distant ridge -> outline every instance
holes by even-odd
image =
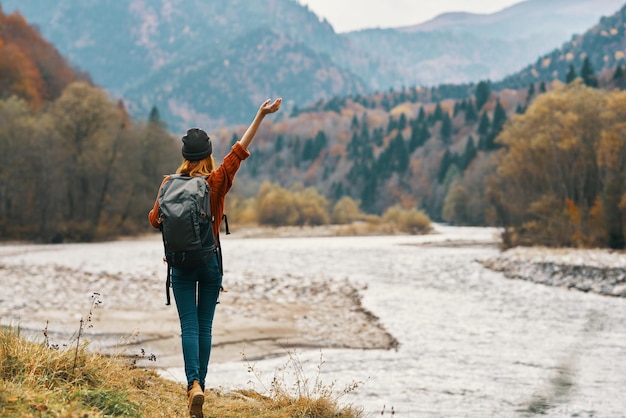
[[[530,34],[543,32],[557,34],[566,38],[586,30],[597,22],[599,15],[612,15],[624,4],[623,0],[526,0],[491,14],[479,14],[459,12],[445,13],[425,22],[415,25],[398,28],[402,32],[421,32],[440,31],[467,32],[488,38],[517,39],[526,37]]]
[[[406,26],[397,28],[397,30],[405,32],[417,32],[422,31],[426,32],[445,29],[452,25],[456,25],[460,24],[465,25],[471,23],[475,24],[479,21],[480,17],[489,16],[485,14],[479,14],[464,12],[448,12],[439,15],[432,19],[422,23],[415,25]]]

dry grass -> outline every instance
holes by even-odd
[[[185,388],[179,384],[160,377],[153,371],[136,368],[133,360],[119,356],[110,357],[88,352],[86,343],[79,343],[79,338],[62,347],[49,344],[46,337],[44,342],[29,341],[20,336],[19,328],[1,328],[0,333],[0,416],[7,418],[14,417],[159,417],[187,417]],[[224,393],[208,389],[204,410],[205,417],[359,417],[361,412],[352,407],[339,407],[336,398],[329,392],[318,392],[316,398],[290,395],[286,390],[278,390],[266,396],[247,390]]]

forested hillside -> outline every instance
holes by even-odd
[[[71,68],[67,62],[50,43],[43,39],[36,30],[25,21],[23,17],[17,14],[5,15],[0,6],[0,98],[6,98],[15,95],[25,100],[34,108],[41,106],[45,101],[53,100],[59,97],[65,87],[73,81],[81,80],[88,81],[88,76]]]
[[[611,47],[598,51],[597,46],[624,16],[625,9],[605,20],[577,40],[591,49],[584,49],[585,59],[566,63],[572,70],[569,77],[565,74],[562,81],[551,74],[519,89],[506,89],[488,82],[456,86],[444,85],[428,89],[408,88],[367,96],[336,97],[293,112],[292,117],[274,125],[261,135],[260,144],[242,170],[243,194],[254,192],[263,180],[276,181],[283,185],[314,186],[333,201],[347,196],[359,202],[362,209],[369,213],[380,213],[394,205],[422,208],[432,219],[466,225],[503,225],[521,229],[546,232],[546,236],[529,238],[519,231],[508,240],[512,243],[530,242],[536,238],[545,244],[592,245],[623,246],[624,210],[626,203],[621,186],[617,188],[614,178],[624,179],[624,138],[609,146],[599,139],[613,131],[616,119],[603,115],[606,103],[621,102],[620,95],[606,91],[624,87],[624,60],[613,61],[615,67],[603,66],[603,72],[596,72],[591,59],[598,54],[604,56]],[[515,136],[509,133],[522,123],[526,138],[546,137],[560,150],[570,146],[577,151],[551,154],[552,164],[547,160],[538,161],[535,174],[519,171],[507,181],[496,181],[509,160],[506,156],[515,147]],[[587,97],[603,97],[588,102],[589,111],[594,116],[584,120],[596,127],[590,132],[575,124],[564,131],[553,129],[549,135],[543,132],[553,124],[562,127],[561,112],[573,120],[588,118],[574,98]],[[507,203],[517,201],[506,194],[514,190],[532,201],[514,211]],[[532,213],[543,204],[559,209],[559,220]],[[572,106],[564,105],[555,115],[545,102],[566,100],[572,98]],[[565,167],[557,180],[546,176],[562,158]],[[523,180],[517,176],[536,176],[530,191],[516,186]],[[617,53],[625,36],[622,31],[614,37],[613,51]],[[222,143],[226,145],[240,132],[223,131]],[[615,153],[617,161],[603,160],[607,147]],[[558,183],[571,181],[579,186],[559,188]],[[576,171],[571,167],[581,167],[583,179],[576,179]],[[598,219],[612,219],[603,226]],[[554,222],[561,224],[557,235]],[[598,174],[610,166],[610,173]],[[580,189],[581,181],[587,189]]]
[[[589,30],[580,35],[573,36],[571,40],[559,48],[538,58],[535,63],[497,83],[497,88],[522,88],[539,81],[549,82],[553,80],[567,81],[578,76],[587,77],[583,72],[592,69],[597,72],[612,71],[618,66],[624,66],[626,54],[626,17],[625,6],[615,14],[603,18]],[[592,67],[582,68],[586,59]]]
[[[0,8],[0,238],[5,239],[30,239],[51,242],[101,239],[145,230],[147,208],[152,205],[162,174],[174,169],[179,160],[180,150],[175,141],[165,130],[155,109],[148,123],[133,122],[122,104],[111,100],[106,92],[90,84],[86,75],[73,71],[56,49],[18,14],[5,15]]]

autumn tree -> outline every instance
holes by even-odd
[[[27,23],[21,14],[16,12],[6,16],[0,7],[0,98],[10,96],[14,94],[24,99],[32,106],[37,107],[60,96],[65,87],[76,80],[88,81],[89,77],[70,68],[66,61],[51,44],[41,37],[40,32]]]
[[[605,237],[610,248],[625,248],[626,209],[624,205],[626,198],[626,121],[623,110],[626,105],[626,91],[609,95],[602,117],[604,128],[598,145],[597,158],[599,173],[603,188],[602,188],[599,201],[602,206],[602,216],[604,221]]]
[[[624,119],[618,109],[626,103],[618,94],[599,91],[586,86],[579,80],[537,98],[524,115],[516,115],[499,136],[499,141],[507,146],[496,173],[490,177],[488,195],[502,224],[507,227],[505,240],[508,244],[535,243],[546,245],[596,245],[624,247],[624,215],[619,206],[623,193],[624,173]],[[606,220],[601,232],[597,228],[599,216]]]

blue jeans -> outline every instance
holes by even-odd
[[[186,378],[189,386],[196,379],[204,390],[212,342],[212,324],[222,282],[222,278],[219,268],[216,253],[207,265],[189,268],[180,268],[172,267],[171,278],[173,292],[181,325],[182,346]]]

